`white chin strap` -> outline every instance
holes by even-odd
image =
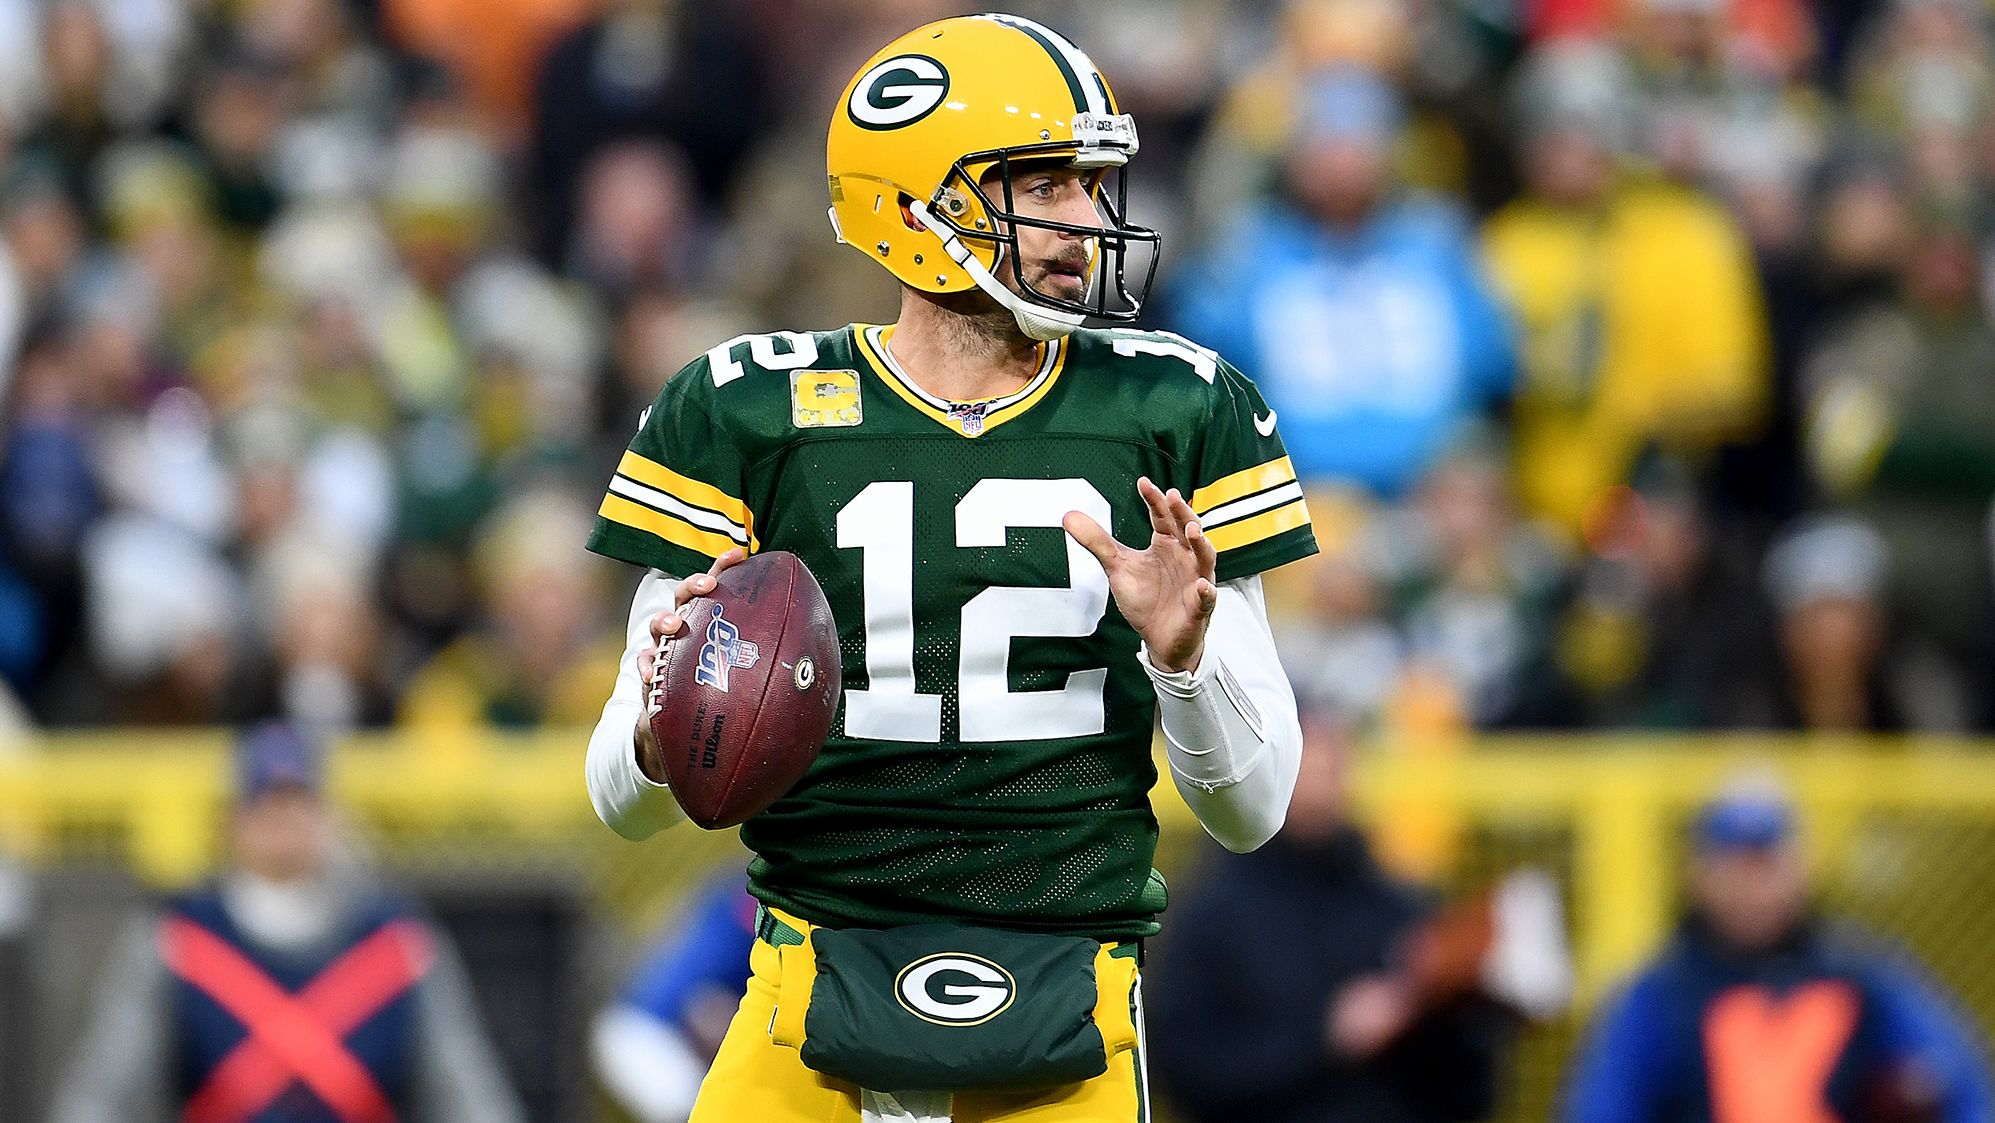
[[[1012,313],[1023,332],[1032,339],[1046,341],[1061,338],[1084,325],[1084,314],[1045,307],[1028,301],[998,280],[969,249],[950,227],[934,218],[924,202],[914,201],[909,204],[911,212],[923,227],[942,240],[945,250],[956,263],[967,271],[979,288]]]

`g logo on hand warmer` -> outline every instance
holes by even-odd
[[[1008,1008],[1015,996],[1016,984],[1010,973],[993,961],[964,953],[938,953],[913,962],[901,971],[895,982],[896,999],[912,1014],[935,1025],[962,1027],[973,1026],[989,1020]]]

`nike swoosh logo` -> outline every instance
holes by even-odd
[[[1257,415],[1254,418],[1254,426],[1259,435],[1264,438],[1274,435],[1277,413],[1271,409],[1265,417]]]
[[[646,426],[653,411],[654,406],[648,406],[640,413],[639,426],[640,431]]]

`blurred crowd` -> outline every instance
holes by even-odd
[[[1131,209],[1165,232],[1166,258],[1147,321],[1215,347],[1260,383],[1311,488],[1323,559],[1279,576],[1277,620],[1305,702],[1368,728],[1740,727],[1851,730],[1988,728],[1995,486],[1995,207],[1995,8],[1970,0],[1018,0],[1090,50],[1142,128]],[[609,689],[628,580],[580,550],[609,469],[657,387],[692,356],[739,331],[827,327],[892,315],[890,280],[833,241],[823,219],[823,127],[838,91],[868,53],[906,28],[971,6],[919,0],[0,0],[0,460],[0,707],[35,725],[303,720],[318,726],[588,724]]]

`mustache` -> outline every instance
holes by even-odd
[[[1091,269],[1091,256],[1084,250],[1078,250],[1072,253],[1063,254],[1045,261],[1042,267],[1048,272],[1058,271],[1076,273],[1084,275]]]

